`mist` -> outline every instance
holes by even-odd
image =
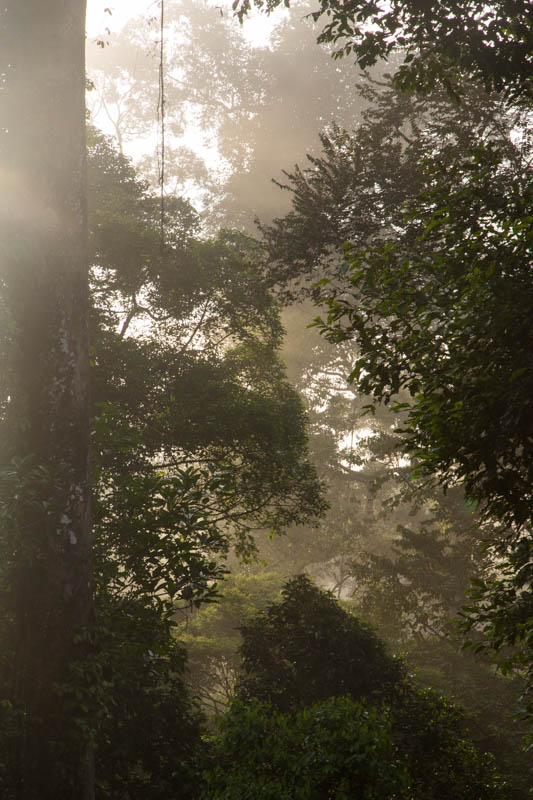
[[[399,3],[406,16],[330,2],[263,3],[162,0],[110,5],[89,0],[86,19],[86,114],[82,120],[81,59],[75,83],[54,56],[31,94],[19,95],[31,68],[13,49],[2,73],[6,102],[2,172],[10,200],[1,215],[7,254],[1,308],[3,462],[1,477],[3,679],[0,786],[9,800],[54,797],[120,800],[364,797],[454,800],[520,800],[530,791],[531,683],[531,534],[530,326],[531,118],[526,58],[507,32],[512,70],[493,41],[494,68],[478,54],[475,36],[490,36],[466,9],[460,25],[433,2],[431,24],[420,25],[410,2]],[[39,32],[6,6],[6,22],[30,51]],[[63,104],[57,80],[54,118],[45,96],[56,69],[79,106]],[[83,584],[83,611],[64,611]],[[75,12],[80,39],[83,8]]]

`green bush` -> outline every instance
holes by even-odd
[[[267,610],[242,627],[243,642],[242,649],[244,674],[238,685],[238,695],[241,700],[251,702],[254,697],[272,706],[272,713],[292,714],[295,719],[315,704],[350,695],[353,701],[379,707],[389,710],[390,734],[396,750],[406,761],[410,774],[410,798],[417,800],[494,800],[505,796],[494,770],[492,758],[479,752],[468,739],[461,710],[436,692],[417,686],[401,660],[389,654],[385,646],[370,627],[342,608],[332,595],[319,589],[305,576],[299,576],[285,584],[281,601],[270,605]]]
[[[349,698],[334,698],[288,715],[275,712],[270,705],[254,700],[247,704],[236,702],[219,722],[220,734],[213,742],[210,765],[205,774],[206,787],[201,800],[321,800],[328,797],[337,800],[379,800],[407,797],[408,775],[404,760],[400,758],[393,743],[387,714],[368,707]]]

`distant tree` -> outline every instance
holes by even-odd
[[[6,613],[14,622],[15,633],[8,645],[16,664],[15,698],[23,724],[18,750],[17,797],[27,800],[51,800],[57,797],[90,800],[94,795],[90,713],[78,702],[63,704],[61,690],[73,679],[72,668],[86,656],[79,634],[92,626],[91,531],[89,492],[89,424],[87,317],[87,231],[85,185],[85,1],[53,0],[48,3],[7,1],[2,7],[0,23],[2,121],[0,135],[0,164],[4,189],[0,214],[2,249],[2,289],[6,327],[2,334],[9,342],[7,368],[12,378],[4,407],[7,419],[2,431],[2,520],[10,579]]]
[[[477,748],[494,754],[498,769],[509,785],[510,797],[522,798],[530,785],[532,777],[530,758],[520,747],[527,729],[510,716],[522,687],[519,676],[505,677],[497,673],[490,662],[460,647],[462,640],[457,629],[457,621],[472,579],[479,579],[491,562],[491,556],[483,545],[482,537],[489,534],[489,528],[480,525],[472,506],[465,501],[463,492],[457,487],[444,494],[427,485],[423,491],[418,485],[409,492],[408,483],[406,491],[411,495],[411,518],[397,526],[391,549],[386,553],[362,553],[351,561],[356,594],[352,602],[354,611],[372,623],[392,648],[403,653],[410,667],[414,667],[420,680],[460,704],[464,710],[471,737]],[[481,631],[476,631],[474,637],[477,642],[483,637]]]
[[[306,404],[309,420],[308,426],[310,451],[320,477],[327,484],[330,509],[322,520],[314,520],[305,525],[290,529],[282,539],[273,539],[264,535],[258,538],[260,553],[270,567],[291,574],[306,572],[339,596],[345,597],[355,587],[350,563],[364,553],[389,554],[393,532],[393,524],[386,513],[409,471],[397,448],[398,436],[394,428],[399,419],[385,407],[371,419],[362,413],[370,398],[359,395],[356,388],[346,383],[346,376],[351,370],[355,353],[353,345],[348,342],[343,347],[332,345],[306,326],[313,312],[309,303],[289,307],[282,316],[287,333],[284,353],[288,366],[289,376]],[[411,519],[409,505],[393,504],[395,521],[407,524]]]
[[[349,127],[357,117],[362,103],[354,90],[351,65],[333,62],[328,47],[315,48],[313,26],[304,14],[311,4],[300,4],[277,24],[270,45],[252,46],[231,13],[221,15],[216,7],[200,0],[166,0],[166,18],[169,33],[165,49],[166,68],[167,160],[166,168],[168,192],[201,197],[204,210],[201,217],[212,233],[220,225],[255,231],[254,216],[270,220],[288,205],[270,179],[279,175],[279,152],[292,163],[300,159],[313,144],[317,131],[334,119]],[[88,48],[89,72],[96,88],[88,97],[95,123],[114,133],[127,151],[134,137],[144,137],[155,124],[153,110],[157,103],[157,72],[154,68],[153,54],[158,35],[157,27],[145,17],[131,21],[104,51],[94,45]],[[194,151],[190,144],[191,134],[218,154],[217,163]],[[151,181],[158,181],[151,150],[139,164]]]
[[[209,716],[221,714],[233,698],[241,662],[239,651],[241,640],[239,628],[246,620],[251,618],[279,595],[283,579],[281,574],[263,569],[255,574],[230,574],[218,586],[219,597],[215,603],[207,604],[187,615],[186,621],[178,625],[176,634],[187,650],[187,670],[184,678],[191,695],[199,700],[203,709]]]
[[[243,673],[237,684],[237,696],[242,699],[254,697],[262,701],[272,702],[273,706],[280,711],[287,711],[296,706],[308,705],[335,696],[350,694],[357,699],[364,697],[372,703],[390,697],[394,686],[401,681],[405,673],[403,663],[389,655],[384,645],[369,627],[342,609],[332,596],[317,589],[306,576],[300,576],[286,584],[282,592],[282,601],[270,604],[267,610],[241,627],[242,643]]]

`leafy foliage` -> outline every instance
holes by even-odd
[[[346,256],[346,276],[352,297],[329,299],[329,335],[336,339],[355,336],[362,350],[351,377],[362,389],[387,403],[400,389],[408,389],[413,398],[404,430],[405,451],[416,461],[419,475],[434,475],[446,486],[460,482],[486,513],[498,519],[508,534],[501,533],[492,543],[500,572],[479,585],[477,611],[471,608],[469,615],[489,633],[488,647],[497,653],[504,645],[514,647],[514,657],[504,655],[505,663],[530,664],[529,638],[531,565],[531,436],[528,400],[531,390],[529,306],[531,302],[530,270],[531,254],[530,240],[531,200],[529,184],[524,180],[520,158],[509,159],[504,150],[493,145],[480,145],[469,156],[445,168],[434,162],[427,175],[428,189],[411,205],[405,230],[390,243]],[[488,614],[484,600],[492,598]],[[349,324],[340,322],[346,313]]]
[[[304,410],[286,380],[278,353],[281,331],[276,307],[257,271],[261,249],[246,236],[225,231],[214,241],[197,240],[197,217],[189,204],[176,200],[167,207],[169,221],[164,246],[160,240],[157,202],[129,165],[102,136],[93,132],[90,162],[93,319],[92,323],[97,619],[97,638],[92,644],[96,665],[99,715],[95,721],[102,797],[188,795],[200,748],[198,715],[186,698],[183,652],[174,639],[176,607],[197,606],[216,597],[216,583],[225,573],[224,561],[233,544],[246,557],[253,551],[252,529],[263,524],[279,531],[287,523],[306,518],[323,507],[319,484],[307,459]]]
[[[178,626],[177,634],[187,650],[187,669],[185,679],[191,695],[199,700],[204,711],[210,715],[217,715],[224,711],[234,696],[234,686],[241,668],[239,650],[241,639],[238,627],[252,617],[278,596],[283,580],[279,573],[263,570],[259,573],[250,575],[236,573],[228,575],[218,586],[219,596],[216,603],[207,604],[187,615],[187,619]]]
[[[490,759],[480,755],[464,736],[463,718],[459,709],[434,692],[418,688],[407,675],[403,663],[390,655],[372,630],[339,606],[332,596],[318,589],[303,575],[285,584],[280,602],[271,604],[267,611],[242,628],[244,675],[237,685],[237,695],[244,700],[256,699],[271,703],[274,710],[285,713],[311,707],[314,703],[348,694],[356,701],[387,705],[390,709],[392,737],[398,752],[405,756],[410,773],[412,794],[418,798],[476,798],[501,797],[500,790]]]
[[[481,533],[490,542],[489,550],[475,559],[488,570],[479,579],[465,623],[479,649],[476,627],[486,629],[488,651],[502,653],[501,665],[508,669],[513,662],[523,676],[530,657],[528,648],[531,456],[528,406],[529,336],[530,190],[529,116],[525,109],[502,104],[497,98],[480,95],[477,85],[465,90],[465,102],[460,106],[436,91],[428,98],[406,95],[371,79],[363,89],[372,104],[353,135],[334,129],[325,135],[323,157],[312,159],[308,169],[289,172],[287,185],[294,197],[293,212],[262,229],[277,275],[297,273],[316,295],[321,294],[331,314],[326,328],[342,363],[350,347],[352,362],[346,372],[358,397],[374,408],[379,399],[399,412],[395,426],[389,421],[387,430],[406,445],[404,467],[395,471],[400,480],[414,486],[416,477],[450,486],[460,483],[486,517]],[[401,601],[418,607],[420,597],[405,583]],[[373,553],[381,558],[385,582],[391,553]],[[417,544],[436,552],[429,531],[425,545],[417,534]],[[464,539],[467,572],[472,555]],[[431,502],[443,507],[436,493]],[[350,248],[342,250],[343,241],[350,241]],[[440,533],[441,544],[450,536]]]
[[[160,480],[158,469],[168,475],[195,467],[211,473],[211,480],[232,488],[219,497],[213,492],[208,506],[213,520],[230,527],[246,547],[247,524],[278,529],[322,509],[319,486],[306,455],[305,416],[297,396],[286,380],[278,354],[281,332],[277,310],[257,269],[262,252],[249,237],[226,231],[214,242],[194,240],[195,218],[191,208],[179,204],[166,246],[162,252],[155,218],[158,205],[122,157],[97,135],[91,174],[93,221],[93,342],[94,364],[93,396],[96,418],[97,458],[106,495],[112,480],[121,487],[134,472]]]
[[[202,797],[241,800],[252,797],[264,800],[318,800],[325,797],[347,800],[355,796],[367,799],[407,797],[407,773],[405,765],[392,744],[387,716],[348,698],[335,698],[302,709],[293,714],[276,713],[271,706],[254,700],[247,704],[236,703],[220,721],[220,733],[213,743],[210,768],[206,774],[206,790]]]
[[[392,689],[405,675],[403,664],[389,655],[384,646],[369,627],[344,611],[331,597],[317,589],[306,576],[299,576],[286,584],[282,592],[282,601],[270,605],[267,611],[241,627],[243,642],[241,650],[244,672],[237,684],[237,696],[243,699],[254,697],[262,701],[272,702],[275,708],[285,712],[296,706],[303,706],[335,696],[350,694],[355,698],[365,698],[372,702],[390,697]]]
[[[387,75],[380,79],[366,74],[357,83],[358,92],[367,104],[353,130],[346,130],[334,123],[320,134],[322,149],[319,155],[307,155],[307,165],[286,172],[283,187],[292,195],[292,208],[290,212],[261,227],[264,243],[268,251],[273,279],[292,289],[292,296],[300,297],[313,291],[313,284],[327,276],[334,277],[342,263],[341,246],[348,242],[358,249],[378,244],[404,230],[405,220],[404,204],[421,193],[428,186],[424,168],[427,159],[432,159],[445,172],[460,158],[468,159],[473,141],[501,146],[505,158],[512,159],[518,169],[526,166],[527,158],[521,137],[513,139],[513,133],[527,126],[527,112],[517,108],[509,108],[497,96],[485,94],[479,84],[473,84],[466,89],[464,106],[453,102],[444,91],[435,91],[428,98],[399,91]],[[524,161],[520,162],[522,149]]]
[[[146,595],[138,597],[111,597],[100,592],[97,601],[97,634],[92,649],[93,694],[88,701],[98,709],[96,736],[97,797],[112,800],[135,800],[141,796],[147,800],[173,797],[196,798],[197,774],[202,751],[202,718],[188,696],[183,680],[186,656],[183,647],[176,641],[170,609]]]
[[[460,89],[464,75],[482,79],[489,89],[504,90],[511,96],[531,98],[533,35],[531,27],[531,4],[526,0],[499,0],[488,5],[479,0],[460,2],[456,0],[433,0],[421,3],[416,0],[396,0],[392,2],[368,2],[357,0],[347,3],[336,0],[321,0],[319,9],[311,14],[313,19],[326,21],[318,42],[333,42],[337,47],[336,56],[353,54],[361,68],[372,66],[379,58],[388,58],[393,51],[402,50],[404,61],[396,75],[400,88],[429,92],[439,83],[455,93]],[[234,7],[242,20],[252,5],[271,11],[281,4],[280,0],[236,0]]]
[[[167,240],[161,243],[157,200],[105,137],[89,130],[89,193],[91,245],[91,352],[92,380],[96,620],[94,637],[79,630],[80,650],[86,658],[76,661],[60,687],[56,718],[74,705],[80,735],[95,742],[102,798],[186,796],[199,742],[199,716],[188,700],[183,682],[184,656],[173,637],[176,605],[195,606],[214,597],[228,551],[233,545],[246,557],[253,551],[252,529],[264,525],[277,531],[324,509],[320,485],[306,455],[305,412],[286,379],[278,353],[281,334],[277,307],[257,269],[262,250],[246,235],[222,232],[216,241],[198,241],[196,214],[186,201],[169,202]],[[17,738],[22,716],[12,702],[14,651],[12,620],[14,609],[13,580],[26,539],[5,525],[2,548],[6,556],[2,573],[6,657],[1,661],[6,725],[2,748],[6,794],[15,793]],[[53,512],[45,503],[56,476],[28,461],[2,471],[3,496]],[[2,392],[7,407],[12,376],[6,371]],[[28,495],[28,478],[37,473],[39,492]],[[41,580],[40,565],[34,558],[29,578]],[[13,507],[3,504],[3,524],[12,517]],[[68,766],[68,759],[62,752],[57,759]],[[9,324],[3,332],[8,347]]]
[[[463,481],[468,494],[480,500],[494,516],[519,527],[530,520],[531,459],[527,407],[529,369],[527,363],[529,329],[526,310],[531,300],[528,274],[531,257],[528,231],[531,201],[527,180],[522,182],[518,163],[510,164],[501,149],[482,145],[471,156],[444,171],[438,162],[428,176],[428,190],[410,205],[409,224],[395,242],[347,257],[347,282],[357,294],[357,311],[351,309],[352,301],[332,299],[329,309],[329,334],[341,340],[346,335],[356,335],[362,350],[351,377],[363,390],[386,402],[401,389],[407,389],[415,399],[408,416],[408,449],[426,475],[438,473],[443,483]],[[347,311],[348,326],[337,325]]]

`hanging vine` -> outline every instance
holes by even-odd
[[[164,37],[165,15],[165,0],[160,0],[160,34],[159,57],[159,82],[157,111],[158,131],[158,180],[160,192],[160,236],[161,250],[165,245],[165,192],[164,188],[165,182],[165,106],[166,102],[165,93],[164,58],[164,49],[165,41]]]

